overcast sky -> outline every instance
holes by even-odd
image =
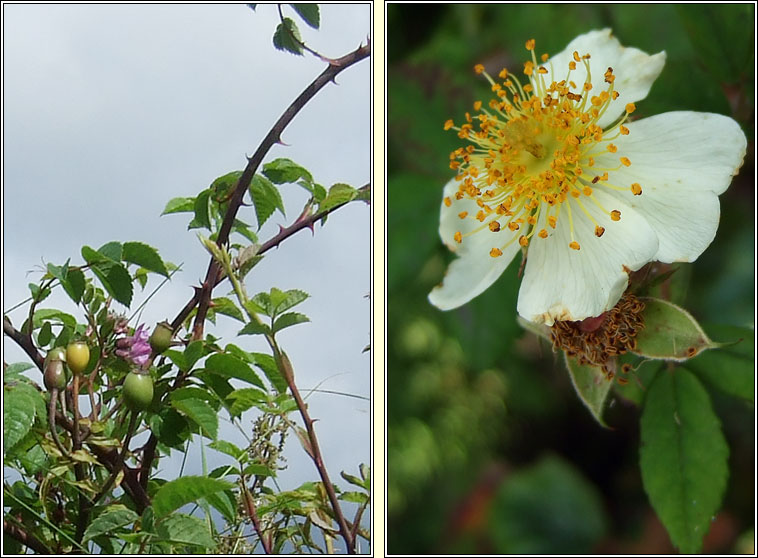
[[[147,306],[140,321],[150,324],[176,315],[205,273],[209,257],[187,226],[190,214],[159,216],[169,198],[195,195],[219,176],[241,168],[284,109],[326,66],[312,56],[298,56],[275,50],[271,41],[278,19],[275,5],[259,5],[256,11],[239,5],[101,5],[3,4],[3,164],[3,308],[7,309],[29,296],[27,283],[39,281],[42,262],[82,264],[81,246],[98,247],[111,240],[145,242],[159,249],[163,258],[184,268]],[[370,354],[361,352],[370,339],[370,210],[365,203],[353,203],[333,214],[324,228],[298,233],[265,258],[246,280],[250,295],[273,288],[306,290],[312,297],[296,309],[310,316],[312,323],[296,326],[278,336],[291,357],[301,390],[316,387],[368,397],[370,392]],[[370,182],[370,59],[345,70],[301,111],[281,137],[288,146],[274,146],[265,161],[284,156],[308,168],[324,187],[340,181],[358,187]],[[356,472],[358,463],[370,461],[370,403],[355,398],[315,393],[308,400],[332,479],[342,484],[338,471]],[[321,30],[314,30],[297,20],[306,44],[330,57],[339,57],[366,43],[370,30],[369,5],[321,5]],[[296,185],[282,186],[288,216],[274,215],[259,236],[264,241],[297,217],[308,194]],[[286,488],[318,476],[292,436],[288,453],[290,470],[280,476]],[[233,339],[240,323],[220,316],[217,327],[207,330],[248,350],[264,351],[262,340],[248,336]],[[51,297],[42,306],[57,307],[82,317],[66,297]],[[5,362],[23,361],[26,356],[4,338]],[[153,279],[144,293],[135,288],[134,309],[159,281]],[[238,217],[255,224],[252,208],[242,208]],[[185,475],[199,472],[200,459],[190,459]],[[240,443],[239,435],[222,426],[222,435]],[[22,323],[24,308],[10,314],[15,325]],[[228,293],[227,282],[215,290],[215,297]]]

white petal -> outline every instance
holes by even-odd
[[[552,79],[558,81],[566,78],[569,63],[573,58],[573,52],[577,51],[579,55],[590,54],[590,70],[593,87],[589,94],[596,95],[607,89],[608,84],[604,82],[604,74],[610,66],[615,76],[614,88],[619,94],[599,120],[598,125],[604,128],[613,122],[624,112],[626,104],[644,99],[648,94],[654,81],[660,74],[665,63],[666,55],[664,51],[652,56],[634,47],[623,47],[617,38],[613,37],[609,28],[590,32],[577,37],[571,41],[564,51],[549,59],[546,69],[552,68],[555,74],[552,78],[550,73],[546,74],[548,85]],[[577,84],[579,90],[588,77],[584,65],[580,62],[570,76],[570,80]]]
[[[632,164],[610,174],[611,183],[626,187],[635,182],[641,185],[643,192],[639,197],[627,192],[617,194],[644,216],[659,238],[659,250],[654,259],[665,262],[694,261],[707,247],[715,237],[720,215],[717,195],[726,190],[743,161],[747,144],[746,137],[737,123],[730,118],[718,114],[687,112],[672,112],[629,123],[630,135],[617,138],[618,154],[629,158]],[[604,155],[596,159],[599,166],[614,166],[619,158]]]
[[[443,200],[440,212],[440,222],[439,233],[443,242],[451,251],[462,253],[466,251],[463,245],[454,241],[454,236],[457,231],[465,234],[479,227],[481,223],[473,218],[480,209],[472,199],[465,197],[460,200],[455,200],[455,195],[458,191],[459,186],[461,182],[453,179],[445,185],[443,193]],[[469,218],[461,219],[458,214],[466,210],[471,217]],[[451,201],[449,208],[444,202],[444,198],[449,198]]]
[[[450,264],[442,284],[434,288],[429,295],[430,302],[442,310],[449,310],[464,304],[480,294],[498,279],[520,249],[518,242],[514,241],[503,249],[503,255],[494,258],[489,254],[493,247],[501,247],[518,234],[506,229],[494,234],[485,226],[483,230],[464,238],[460,244],[452,240],[456,230],[465,234],[484,225],[473,217],[479,209],[475,202],[469,199],[455,200],[454,196],[458,189],[458,182],[452,181],[445,186],[444,195],[452,198],[451,207],[442,204],[441,214],[440,235],[451,250],[456,251],[459,257]],[[464,210],[469,211],[469,217],[462,219],[457,215]]]
[[[525,272],[519,294],[517,309],[522,317],[533,322],[552,325],[555,320],[576,321],[599,315],[613,307],[618,302],[628,283],[628,271],[637,270],[652,259],[658,248],[656,235],[644,218],[624,203],[597,189],[594,194],[601,205],[608,210],[619,209],[622,214],[621,221],[615,222],[584,195],[580,200],[586,209],[606,231],[600,238],[595,236],[595,226],[581,209],[577,200],[563,203],[556,228],[546,239],[533,238],[530,244]],[[574,237],[581,247],[579,251],[569,248],[571,235],[566,203],[570,203],[574,229]],[[538,230],[545,227],[543,214],[537,226]]]

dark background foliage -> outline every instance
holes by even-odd
[[[536,38],[538,53],[559,53],[575,35],[609,26],[622,43],[652,53],[667,51],[667,64],[647,99],[637,103],[638,118],[678,109],[728,114],[739,122],[750,140],[744,167],[721,199],[722,217],[716,239],[695,264],[680,265],[667,287],[667,298],[689,309],[716,341],[733,341],[719,324],[754,327],[754,5],[419,5],[393,4],[387,6],[388,84],[388,267],[387,385],[388,539],[390,553],[533,552],[667,553],[674,549],[645,496],[639,470],[639,408],[615,395],[606,416],[610,429],[601,428],[577,399],[560,357],[516,324],[517,260],[490,289],[460,309],[443,313],[427,303],[427,293],[441,280],[450,256],[437,234],[442,187],[452,175],[447,165],[449,152],[460,144],[454,132],[443,132],[444,120],[460,118],[476,99],[489,100],[488,84],[474,75],[473,65],[480,62],[519,72],[527,55],[523,42]],[[730,447],[730,478],[723,506],[706,538],[704,552],[733,552],[752,548],[754,517],[754,407],[748,402],[710,392]]]

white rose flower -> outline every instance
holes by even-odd
[[[504,69],[496,83],[479,64],[475,69],[489,80],[497,97],[486,108],[479,101],[461,126],[447,120],[445,127],[472,143],[451,153],[451,166],[459,174],[445,186],[439,231],[443,241],[458,257],[451,264],[442,284],[429,293],[431,303],[443,310],[455,309],[489,288],[522,249],[527,258],[516,310],[529,321],[551,325],[556,321],[577,321],[602,314],[616,304],[628,285],[629,273],[652,261],[693,262],[714,239],[720,216],[718,195],[725,191],[742,163],[748,141],[735,120],[718,114],[682,111],[629,121],[635,102],[644,99],[664,66],[665,51],[651,56],[635,48],[624,48],[608,29],[579,35],[559,55],[537,61],[533,39],[525,43],[533,58],[524,67],[530,82],[524,85]]]

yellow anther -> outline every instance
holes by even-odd
[[[613,91],[612,94],[612,99],[615,100],[619,97],[619,92],[617,91]]]
[[[596,226],[595,230],[595,234],[598,238],[602,236],[604,234],[605,230],[604,228],[600,226]]]
[[[509,224],[508,222],[508,227],[511,231],[515,231],[519,229],[520,228],[518,223],[514,222],[510,222]]]
[[[543,53],[541,56],[541,60],[543,63],[547,61],[549,59],[549,55],[547,53]]]
[[[569,69],[571,70],[575,70],[576,68],[576,62],[572,61],[570,61],[569,64]]]
[[[628,103],[625,108],[626,112],[629,114],[633,113],[635,111],[636,107],[634,103]]]
[[[474,70],[476,74],[480,74],[483,73],[485,68],[484,67],[482,64],[477,64],[474,66]]]
[[[474,110],[478,112],[481,108],[482,104],[482,102],[478,100],[476,101],[475,101],[473,106]]]
[[[628,167],[629,166],[631,165],[631,161],[626,157],[621,157],[620,160],[623,165]]]
[[[500,231],[500,223],[497,221],[491,221],[489,224],[489,228],[492,232],[496,232]]]
[[[578,242],[574,241],[572,241],[569,245],[569,247],[575,250],[580,250],[580,246]]]
[[[621,217],[621,212],[618,210],[612,210],[610,214],[612,220],[615,221],[619,221]]]
[[[583,189],[583,193],[587,196],[591,196],[593,192],[592,188],[588,186],[585,186]]]
[[[549,216],[548,219],[548,223],[550,227],[554,229],[556,228],[557,218],[556,216]]]
[[[634,195],[641,195],[642,193],[642,189],[639,183],[632,183],[631,186],[631,190]]]
[[[446,131],[450,129],[454,126],[454,123],[452,119],[448,119],[444,124],[444,130],[446,130]]]
[[[622,125],[621,125],[619,129],[620,133],[623,135],[628,135],[629,133],[629,129],[626,127]]]
[[[581,60],[581,59],[577,51],[574,51],[573,53],[573,57],[576,62],[580,62]]]
[[[617,146],[614,145],[614,144],[610,144],[607,146],[607,150],[612,153],[616,153],[617,151]]]
[[[538,73],[541,74],[547,74],[548,72],[548,71],[544,66],[540,66],[538,69]]]
[[[538,234],[539,237],[544,239],[547,238],[548,234],[547,230],[546,229],[542,229]]]
[[[445,205],[445,206],[450,207],[452,203],[450,197],[445,197],[443,201]]]
[[[462,235],[460,231],[457,231],[454,235],[454,239],[457,243],[461,243],[462,241]]]
[[[468,215],[468,211],[463,211],[459,213],[458,216],[461,219],[465,219]]]
[[[490,252],[490,256],[494,258],[501,256],[503,254],[501,250],[497,248],[492,248],[492,250]]]
[[[583,86],[583,88],[585,91],[589,91],[592,89],[592,85],[591,82],[585,82]]]
[[[536,43],[534,39],[530,39],[526,41],[525,46],[527,50],[534,50],[535,46]]]
[[[528,246],[529,242],[528,238],[525,236],[523,235],[519,237],[519,244],[523,247],[524,247]]]
[[[505,68],[501,70],[498,75],[501,79],[506,79],[508,75],[508,70]]]
[[[527,219],[527,223],[532,226],[536,224],[536,216],[534,215],[530,215]]]

